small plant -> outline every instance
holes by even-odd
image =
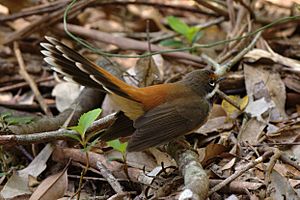
[[[76,135],[67,134],[67,136],[76,140],[82,145],[82,149],[86,154],[87,162],[85,168],[82,170],[78,189],[75,195],[77,194],[77,199],[80,199],[80,193],[82,185],[83,177],[86,173],[89,167],[89,157],[88,153],[90,149],[94,146],[98,139],[96,139],[91,142],[90,141],[91,137],[87,137],[86,135],[86,131],[99,116],[102,110],[100,109],[95,109],[83,114],[80,118],[77,126],[69,127],[69,129],[73,130],[79,133],[80,136]]]
[[[194,26],[190,26],[178,18],[177,18],[173,16],[169,16],[168,18],[167,16],[167,22],[172,29],[180,35],[184,37],[185,41],[184,43],[183,41],[176,39],[168,39],[161,42],[160,44],[164,46],[171,46],[177,48],[183,47],[187,45],[191,46],[203,36],[203,33],[199,27]]]
[[[67,136],[76,140],[81,144],[83,148],[81,149],[85,152],[89,151],[92,146],[97,142],[97,139],[96,139],[90,143],[89,142],[91,141],[89,141],[91,137],[87,137],[86,134],[87,129],[91,126],[94,121],[98,118],[101,112],[101,109],[95,109],[83,114],[80,118],[77,126],[67,128],[75,131],[78,132],[80,136],[76,135],[67,134]]]
[[[118,151],[124,155],[126,152],[126,148],[128,143],[127,142],[123,143],[121,143],[119,139],[114,139],[116,140],[113,140],[106,143],[115,150]]]
[[[23,117],[21,116],[14,116],[10,113],[9,112],[5,112],[0,114],[0,129],[3,130],[4,130],[9,127],[7,126],[14,125],[18,125],[31,123],[34,119],[34,117],[28,116]]]

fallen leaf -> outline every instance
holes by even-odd
[[[37,188],[31,196],[29,200],[50,200],[57,199],[63,197],[67,189],[68,183],[67,171],[67,167],[64,167],[66,168],[62,171],[54,175],[47,177]]]
[[[271,102],[267,102],[264,97],[260,99],[255,101],[251,101],[248,105],[245,110],[245,112],[251,115],[251,117],[256,117],[259,121],[263,121],[263,115],[268,112],[271,108],[275,107],[275,105]]]
[[[162,77],[158,68],[153,58],[154,57],[147,57],[145,58],[141,58],[138,60],[134,69],[135,73],[135,77],[138,81],[138,86],[140,87],[144,87],[152,85],[158,82],[162,79]]]
[[[36,177],[40,175],[46,168],[47,167],[46,163],[53,151],[53,148],[51,144],[47,144],[43,149],[34,159],[27,167],[14,173],[7,182],[4,186],[0,194],[5,199],[9,199],[20,195],[27,194],[31,194],[31,192],[28,185],[28,176],[30,175],[34,177]]]
[[[290,68],[291,69],[297,72],[300,72],[300,62],[296,60],[289,58],[283,56],[274,52],[272,52],[272,53],[262,49],[253,49],[244,56],[244,58],[248,59],[248,61],[253,62],[255,62],[262,58],[266,59],[271,60],[276,63],[278,63]]]
[[[226,151],[226,147],[224,145],[218,144],[210,144],[206,146],[205,151],[205,155],[204,159],[201,162],[201,164],[205,166],[209,164],[211,161],[212,163],[212,159],[215,158],[220,155],[224,152]]]
[[[250,120],[243,124],[243,125],[237,138],[239,142],[246,142],[252,145],[256,145],[258,142],[261,135],[263,131],[267,124],[254,118],[251,118]]]
[[[272,170],[270,177],[270,180],[271,182],[268,189],[271,193],[270,195],[272,199],[280,199],[299,200],[299,197],[295,191],[291,186],[287,179],[279,174],[276,170]]]
[[[271,121],[279,121],[283,120],[287,118],[285,111],[286,93],[285,86],[278,72],[271,72],[264,69],[260,66],[253,67],[245,64],[244,69],[245,82],[248,98],[249,96],[249,103],[247,107],[252,106],[252,108],[256,106],[264,107],[266,106],[269,110],[267,111],[266,108],[261,108],[263,109],[268,112],[270,122]],[[253,106],[252,102],[259,100],[258,104],[254,105]],[[260,100],[260,99],[264,98],[264,100]],[[258,109],[255,110],[259,112]]]
[[[156,161],[158,165],[162,165],[160,164],[163,163],[165,167],[171,166],[175,166],[176,164],[170,155],[165,152],[163,152],[156,148],[150,148],[148,151],[152,154]]]
[[[211,119],[210,119],[202,126],[197,130],[194,132],[198,133],[206,135],[206,134],[214,132],[222,132],[222,131],[231,129],[233,127],[233,123],[226,119],[228,118],[223,116],[222,117],[218,117]]]
[[[61,82],[56,85],[52,91],[52,96],[55,96],[56,105],[57,109],[61,112],[68,108],[78,96],[80,93],[80,85],[70,82]]]
[[[288,75],[283,79],[285,80],[283,80],[285,84],[288,88],[297,92],[300,93],[300,77],[298,75],[294,74],[290,75]]]
[[[239,97],[241,96],[235,95],[236,96],[231,95],[229,96],[228,97],[238,104],[241,110],[238,109],[225,100],[222,101],[222,107],[227,114],[227,116],[233,119],[237,118],[242,112],[241,109],[242,111],[246,107],[249,101],[248,96],[246,96],[242,98]]]

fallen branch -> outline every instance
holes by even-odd
[[[28,73],[26,70],[25,63],[23,59],[22,54],[20,50],[19,45],[17,42],[14,42],[13,48],[14,48],[15,55],[17,59],[20,69],[19,71],[20,75],[24,78],[29,85],[31,89],[35,96],[35,97],[39,104],[42,109],[46,115],[51,116],[52,116],[52,114],[44,100],[36,84],[32,78]]]
[[[72,119],[69,125],[71,126],[76,124],[80,115],[98,106],[101,101],[104,97],[104,93],[94,89],[89,88],[85,88],[80,94],[76,100],[74,101],[70,107],[55,117],[45,117],[35,122],[29,124],[19,125],[13,125],[8,127],[11,132],[19,135],[26,134],[39,133],[56,130],[60,128],[72,114]],[[22,141],[21,138],[26,136],[5,135],[6,139],[2,137],[0,139],[3,143],[10,137],[12,141]],[[21,137],[18,140],[17,137]]]
[[[77,132],[73,130],[69,130],[65,128],[62,128],[58,130],[45,132],[28,134],[24,135],[0,135],[0,145],[11,145],[22,144],[22,145],[26,144],[39,143],[52,141],[64,139],[66,140],[70,140],[71,138],[67,135],[74,135],[79,136],[78,132]],[[99,131],[104,129],[108,127],[114,122],[115,118],[115,113],[114,113],[95,121],[92,125],[87,131],[87,134],[92,133],[96,130]],[[41,123],[37,122],[39,126]]]
[[[92,152],[89,152],[89,166],[92,168],[97,169],[97,162],[101,162],[101,164],[105,166],[112,174],[114,176],[119,179],[128,179],[128,177],[124,171],[124,164],[121,163],[116,161],[111,161],[101,154]],[[86,154],[79,149],[65,148],[60,148],[58,147],[54,150],[53,155],[53,160],[57,162],[64,163],[71,159],[74,161],[78,162],[85,165],[87,161]],[[150,184],[142,181],[144,180],[149,180],[149,177],[145,174],[143,170],[131,167],[128,167],[128,174],[131,181],[144,184]]]
[[[112,35],[112,34],[95,30],[88,29],[80,26],[68,24],[67,27],[69,31],[75,34],[94,40],[98,41],[115,45],[120,48],[126,50],[134,50],[141,51],[145,52],[148,51],[148,43],[146,42],[136,40],[123,37],[115,36]],[[205,64],[202,58],[198,56],[195,56],[191,54],[183,52],[173,52],[171,53],[162,53],[162,55],[175,58],[182,59],[195,62],[202,65]],[[151,50],[154,51],[159,51],[168,50],[167,48],[161,47],[160,46],[151,44]],[[59,24],[55,27],[61,31],[66,31],[64,30],[64,26],[63,24]]]
[[[205,171],[202,167],[200,163],[198,154],[194,151],[189,149],[184,148],[183,145],[179,144],[179,143],[175,141],[169,143],[167,150],[170,155],[175,159],[180,171],[184,178],[184,186],[185,184],[184,190],[181,194],[179,199],[184,199],[203,200],[207,198],[209,187],[209,180],[207,175]]]
[[[210,195],[215,192],[216,192],[222,188],[227,185],[238,177],[242,175],[244,173],[258,164],[264,161],[270,157],[273,153],[272,151],[267,151],[261,156],[253,161],[249,162],[244,168],[238,171],[237,171],[233,174],[211,189],[209,193],[209,195]]]

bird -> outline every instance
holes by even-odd
[[[127,147],[127,152],[138,151],[142,151],[152,147],[156,147],[177,139],[194,131],[199,128],[206,122],[212,107],[212,99],[218,88],[219,82],[223,79],[210,69],[200,69],[194,70],[186,75],[179,81],[172,83],[164,83],[140,88],[130,85],[119,79],[101,67],[86,58],[53,37],[45,36],[46,42],[39,43],[42,48],[41,53],[45,56],[44,61],[50,65],[52,69],[63,75],[66,80],[71,80],[88,87],[96,88],[105,92],[117,106],[120,112],[114,126],[101,136],[100,140],[107,141],[123,137],[130,136]]]

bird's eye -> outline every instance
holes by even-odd
[[[210,80],[209,83],[210,86],[214,87],[215,85],[215,81],[214,80]]]

